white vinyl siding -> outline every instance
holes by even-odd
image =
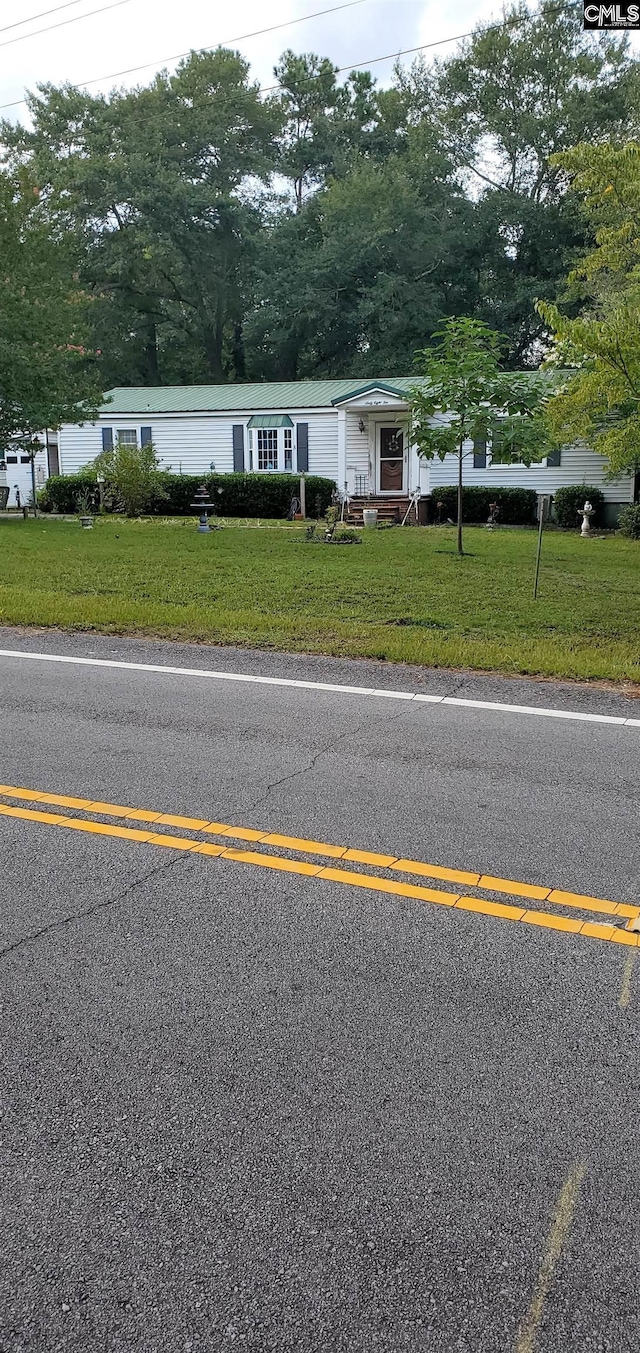
[[[370,447],[368,420],[359,413],[347,411],[346,418],[346,473],[348,490],[349,494],[354,494],[365,486],[369,485]],[[364,422],[364,431],[360,432],[360,421]],[[364,488],[364,492],[368,492],[368,487]]]
[[[151,426],[153,443],[161,468],[187,474],[202,475],[210,472],[213,464],[216,473],[233,472],[233,424],[244,423],[248,467],[250,449],[253,454],[253,471],[257,470],[257,429],[249,430],[246,426],[251,415],[226,412],[215,414],[140,414],[135,417],[104,413],[98,423],[81,426],[63,425],[59,433],[61,473],[72,474],[91,461],[102,451],[102,426],[111,427],[116,437],[116,429],[134,428],[139,438],[141,425]],[[289,411],[292,422],[292,471],[296,473],[296,424],[308,424],[309,452],[309,474],[337,479],[338,467],[337,414],[333,408],[325,411]],[[284,429],[279,429],[282,458],[278,464],[284,466]],[[367,446],[366,434],[361,441]],[[249,439],[252,430],[252,445]]]
[[[625,477],[610,481],[605,480],[606,462],[586,446],[562,447],[560,466],[546,466],[545,462],[528,467],[521,463],[509,465],[488,464],[486,469],[473,467],[473,455],[466,456],[463,462],[463,483],[472,486],[532,488],[539,494],[554,494],[559,487],[584,483],[599,486],[607,503],[625,503],[633,501],[633,479]],[[441,487],[453,485],[457,482],[457,457],[448,456],[442,462],[437,458],[428,463],[429,493]]]

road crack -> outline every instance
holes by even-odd
[[[162,873],[167,872],[178,864],[187,862],[188,857],[181,853],[174,856],[169,860],[140,875],[123,889],[86,909],[70,914],[20,938],[0,950],[0,959],[58,930],[63,929],[77,921],[83,921],[89,919],[100,912],[111,908],[134,892],[142,884]]]
[[[343,740],[349,737],[356,737],[366,729],[378,726],[384,720],[380,717],[372,722],[370,718],[363,721],[354,728],[347,730],[333,738],[328,744],[316,751],[306,764],[286,774],[275,781],[268,783],[264,789],[249,806],[249,812],[254,812],[259,806],[264,805],[273,791],[285,784],[307,774],[314,769],[318,761],[324,756],[335,750]],[[386,723],[393,723],[403,716],[404,709],[400,709],[397,714],[392,715],[386,719]]]

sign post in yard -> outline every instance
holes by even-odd
[[[550,495],[540,495],[538,499],[538,509],[539,523],[536,560],[535,575],[533,597],[537,598],[542,539],[544,518],[549,513],[551,499]]]

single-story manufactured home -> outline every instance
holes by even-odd
[[[96,422],[82,426],[63,425],[58,438],[60,473],[73,474],[117,441],[143,445],[152,441],[162,468],[197,475],[211,471],[264,473],[287,472],[328,476],[353,499],[403,510],[417,488],[424,497],[456,482],[456,457],[426,462],[407,441],[406,422],[408,392],[416,383],[415,377],[372,380],[345,379],[209,386],[117,388],[109,392]],[[464,462],[464,481],[467,485],[528,487],[542,494],[553,494],[560,486],[581,483],[601,486],[612,522],[621,506],[633,502],[637,486],[631,476],[606,481],[606,462],[587,447],[565,447],[537,465],[506,464],[485,445],[475,445]]]

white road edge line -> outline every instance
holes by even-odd
[[[563,710],[550,707],[538,707],[439,695],[433,695],[355,686],[201,669],[195,669],[121,661],[14,650],[0,649],[0,658],[48,662],[103,668],[119,669],[224,681],[240,682],[382,698],[487,710],[499,712],[613,725],[640,727],[640,719]]]

